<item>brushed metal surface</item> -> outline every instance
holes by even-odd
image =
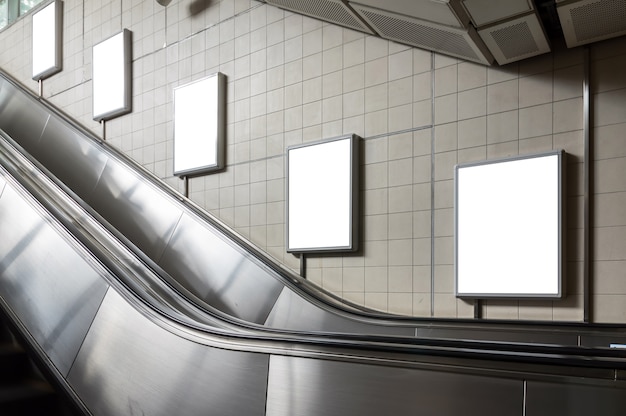
[[[29,148],[38,142],[42,132],[48,120],[49,113],[45,108],[33,105],[32,101],[4,78],[0,76],[0,127],[12,137],[19,141],[24,147]]]
[[[586,416],[590,415],[617,416],[623,415],[626,408],[626,381],[617,381],[600,384],[596,381],[591,383],[571,378],[558,382],[528,381],[527,386],[525,416]]]
[[[361,322],[355,316],[332,313],[317,306],[285,287],[281,293],[265,323],[266,327],[300,331],[304,328],[309,331],[378,335],[400,335],[410,337],[414,335],[415,329],[409,325],[398,326],[390,325],[383,325],[382,320],[378,324],[371,322]]]
[[[96,143],[81,139],[76,131],[60,121],[57,117],[51,116],[43,131],[37,146],[32,148],[30,153],[58,178],[77,194],[81,198],[88,201],[109,158],[98,147]]]
[[[95,415],[183,415],[187,416],[202,415],[240,416],[245,415],[264,415],[268,366],[268,356],[261,354],[223,350],[192,342],[176,335],[155,324],[128,304],[119,294],[110,288],[68,378],[83,400]]]
[[[118,152],[97,140],[13,83],[0,72],[0,129],[5,129],[28,151],[40,156],[45,165],[52,167],[81,195],[88,195],[94,179],[98,181],[87,201],[96,211],[149,256],[200,298],[206,299],[225,312],[257,323],[265,321],[285,283],[297,278],[279,266],[265,267],[262,262],[271,263],[269,258],[258,260],[251,257],[264,255],[251,249],[234,234],[216,229],[183,198],[140,168],[130,163]],[[277,328],[306,330],[359,332],[364,334],[381,333],[374,317],[370,320],[375,324],[367,327],[360,326],[363,321],[339,310],[340,319],[323,301],[303,306],[306,313],[300,310],[299,292],[304,285],[285,287],[298,293],[284,295],[271,313],[268,325]],[[520,324],[508,323],[502,331],[513,333],[508,335],[488,329],[494,325],[478,321],[474,326],[484,326],[486,331],[478,334],[478,339],[489,338],[494,333],[495,339],[528,342],[538,339],[532,326],[519,330]],[[230,258],[232,251],[226,243],[224,259],[220,247],[213,242],[225,238],[242,253],[240,259]],[[405,319],[400,326],[443,327],[440,320],[410,322]],[[569,327],[567,342],[571,345],[578,345],[573,340],[587,331],[585,327]],[[442,331],[422,332],[425,336],[448,337],[444,327]],[[224,271],[205,273],[218,264],[227,264]],[[599,332],[610,334],[617,332],[621,338],[625,332],[609,328]],[[354,321],[354,328],[350,327],[344,317]],[[304,289],[306,300],[313,291]],[[548,342],[562,342],[557,337]],[[199,228],[186,223],[202,224]],[[291,314],[296,314],[301,318],[295,319]]]
[[[11,186],[6,185],[0,200],[0,229],[2,233],[0,240],[0,295],[18,316],[33,336],[44,349],[61,374],[67,374],[107,287],[100,275],[101,270],[86,261],[76,245],[62,236],[42,214],[20,196]]]
[[[521,331],[505,330],[502,328],[487,329],[483,327],[469,328],[460,326],[455,328],[433,327],[417,328],[417,337],[445,339],[468,340],[483,340],[520,343],[524,342],[541,344],[564,345],[576,345],[578,341],[578,337],[576,333],[572,332],[562,332],[547,330]]]
[[[392,415],[396,416],[421,414],[428,415],[462,415],[466,416],[503,415],[522,415],[523,401],[523,382],[518,380],[415,369],[293,357],[272,356],[270,360],[267,407],[267,416],[291,416],[295,415],[320,416],[339,415],[343,416]]]
[[[154,261],[158,261],[182,214],[183,210],[176,202],[168,198],[147,182],[141,180],[138,175],[127,166],[122,165],[120,161],[110,158],[107,163],[92,196],[88,202],[96,211],[114,227],[121,232]]]
[[[211,305],[233,316],[251,322],[262,324],[267,317],[283,286],[270,272],[252,260],[250,256],[200,221],[184,214],[177,226],[159,264],[172,275],[175,279],[189,290]]]

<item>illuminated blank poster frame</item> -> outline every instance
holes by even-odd
[[[178,176],[196,175],[202,173],[222,169],[224,165],[224,149],[225,99],[224,92],[225,76],[221,73],[217,73],[200,80],[175,88],[174,93],[174,174]]]
[[[98,121],[108,120],[131,111],[131,32],[125,28],[123,31],[93,46],[93,118]]]
[[[510,158],[497,161],[476,163],[457,166],[455,172],[455,255],[456,295],[460,297],[483,298],[491,297],[536,298],[559,298],[563,296],[562,279],[563,260],[562,249],[563,212],[562,208],[563,176],[563,151],[556,151],[546,154]]]
[[[356,136],[352,135],[304,145],[289,147],[287,151],[287,252],[319,252],[352,251],[357,250],[358,232],[358,141]]]
[[[62,1],[56,0],[32,15],[32,78],[37,81],[48,77],[62,70]]]

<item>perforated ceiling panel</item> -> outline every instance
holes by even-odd
[[[479,30],[479,34],[500,65],[509,63],[541,54],[550,52],[550,47],[546,36],[542,26],[536,14],[532,13],[527,15]]]
[[[384,38],[415,46],[421,48],[435,51],[467,60],[491,65],[493,58],[473,28],[459,29],[435,24],[406,16],[388,12],[353,3],[351,3],[352,7]]]
[[[282,8],[323,20],[368,33],[373,34],[370,28],[365,24],[344,4],[339,0],[266,0],[266,3]]]
[[[504,1],[484,0],[462,0],[462,4],[467,11],[476,27],[479,28],[483,26],[496,23],[515,16],[527,13],[533,10],[532,2],[528,0],[508,0]]]
[[[557,4],[557,10],[566,41],[568,47],[574,47],[626,34],[626,1],[622,0],[584,0],[580,1]]]
[[[354,3],[379,9],[398,14],[416,18],[438,24],[461,28],[466,27],[469,22],[469,17],[461,5],[459,0],[446,0],[442,1],[424,0],[349,0],[350,4]]]

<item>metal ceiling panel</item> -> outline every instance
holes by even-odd
[[[388,11],[444,25],[462,28],[467,27],[469,19],[459,0],[386,0],[382,2],[379,0],[356,0],[356,2],[350,2],[351,7],[355,3]]]
[[[313,17],[325,21],[330,22],[353,29],[371,34],[375,34],[349,7],[340,0],[265,0],[266,3],[277,7]]]
[[[355,3],[349,3],[384,39],[391,40],[471,61],[489,65],[493,62],[493,58],[473,27],[462,29],[446,26],[362,5]]]
[[[532,2],[528,0],[510,0],[504,1],[482,0],[461,0],[464,7],[476,27],[480,27],[494,23],[522,14],[527,13],[533,10]]]
[[[568,47],[574,47],[619,36],[626,34],[626,1],[622,0],[579,0],[581,1],[557,2],[557,9],[563,32]]]
[[[479,34],[500,65],[506,64],[524,59],[541,54],[550,52],[550,46],[542,25],[536,13],[532,13],[478,30]]]

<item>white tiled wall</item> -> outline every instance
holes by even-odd
[[[99,135],[103,129],[91,119],[91,47],[126,27],[133,32],[133,112],[106,123],[106,139],[177,189],[183,190],[183,182],[172,176],[172,88],[220,70],[227,76],[227,168],[222,172],[190,180],[190,197],[288,267],[299,270],[299,258],[285,252],[285,147],[353,132],[363,138],[361,156],[361,249],[357,254],[309,257],[306,274],[311,281],[351,301],[388,312],[418,316],[473,317],[474,305],[454,297],[453,243],[453,168],[458,163],[559,149],[568,151],[566,272],[567,296],[563,301],[485,301],[483,308],[484,317],[497,318],[581,321],[583,317],[582,274],[583,178],[582,85],[584,72],[582,49],[566,50],[556,45],[556,52],[503,67],[487,67],[409,47],[291,13],[251,0],[178,1],[165,8],[152,1],[120,0],[110,2],[65,0],[63,72],[43,82],[44,96]],[[593,121],[593,318],[602,322],[626,322],[626,138],[626,41],[622,37],[591,46]],[[0,66],[35,91],[38,87],[30,78],[31,19],[28,15],[1,33]]]

